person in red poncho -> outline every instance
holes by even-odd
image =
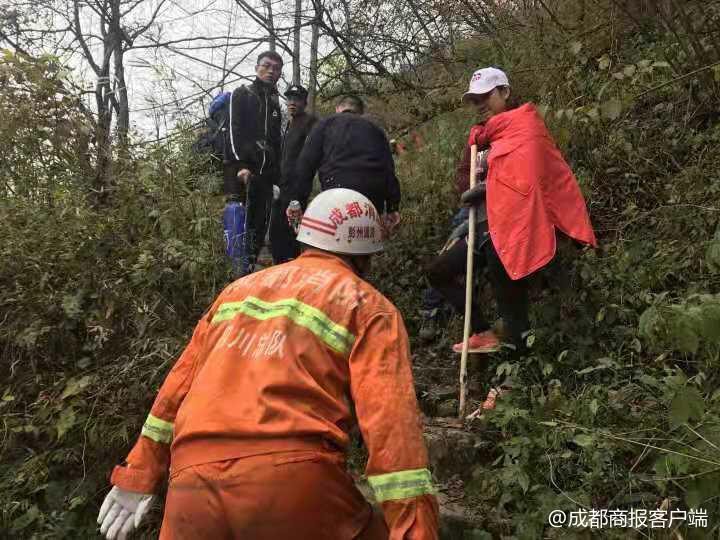
[[[555,255],[557,230],[584,244],[597,245],[582,193],[573,174],[554,142],[535,106],[529,103],[514,108],[510,106],[511,90],[507,76],[503,71],[491,67],[477,70],[473,75],[462,102],[474,104],[478,112],[478,123],[472,127],[463,163],[458,169],[458,185],[462,192],[461,202],[476,207],[475,267],[480,269],[486,266],[505,331],[501,339],[483,318],[477,306],[473,307],[469,351],[476,353],[496,352],[505,347],[520,352],[525,351],[530,330],[528,311],[528,276],[547,265]],[[457,280],[466,271],[466,233],[431,262],[427,271],[430,284],[443,294],[458,312],[464,312],[464,286]],[[477,187],[468,191],[470,147],[477,143],[479,151]],[[452,348],[457,352],[462,352],[462,342]]]

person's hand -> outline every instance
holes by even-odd
[[[471,128],[470,135],[468,141],[468,146],[477,145],[480,147],[484,147],[487,143],[488,138],[486,133],[486,129],[485,124],[481,123],[475,125]]]
[[[294,200],[289,203],[289,205],[286,210],[286,215],[289,225],[296,233],[303,214],[302,208],[298,201]]]
[[[243,184],[247,184],[251,175],[251,171],[248,169],[242,169],[237,172],[237,177]]]
[[[105,498],[100,510],[97,521],[100,526],[100,533],[108,540],[125,540],[128,534],[138,527],[147,513],[155,497],[154,495],[123,490],[114,486]]]
[[[296,220],[301,218],[303,213],[301,209],[295,209],[287,208],[286,213],[287,218],[290,220]]]
[[[386,232],[387,236],[392,235],[400,223],[401,219],[399,211],[394,211],[396,212],[391,212],[383,216],[383,226]]]
[[[471,189],[465,191],[461,196],[460,202],[464,207],[476,206],[485,202],[486,194],[486,184],[483,182],[478,184]]]

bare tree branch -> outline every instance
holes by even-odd
[[[131,34],[130,35],[130,41],[134,41],[138,37],[146,32],[154,23],[160,11],[165,4],[167,0],[160,0],[154,11],[149,19],[146,24],[142,26]],[[138,0],[137,6],[142,2],[142,0]]]
[[[79,0],[73,0],[73,8],[75,28],[73,29],[76,39],[82,48],[88,63],[96,74],[100,76],[101,68],[95,61],[91,53],[83,35],[80,20]]]

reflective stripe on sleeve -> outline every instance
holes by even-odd
[[[150,414],[147,418],[142,430],[141,435],[145,436],[159,443],[168,444],[172,441],[173,435],[174,424],[158,418]]]
[[[285,299],[275,302],[265,302],[255,297],[249,296],[244,301],[223,303],[212,318],[212,324],[230,320],[240,313],[259,320],[266,320],[277,317],[285,316],[297,324],[309,330],[332,349],[342,354],[349,354],[356,337],[344,327],[334,322],[324,313],[318,309],[293,298]]]
[[[435,494],[436,490],[433,485],[430,471],[427,469],[415,469],[373,476],[368,476],[368,481],[374,492],[377,501],[380,502],[391,500],[403,499],[415,497],[427,494]]]

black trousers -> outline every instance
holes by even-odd
[[[273,200],[272,205],[270,221],[270,237],[271,251],[274,265],[286,262],[299,256],[300,251],[295,232],[292,229],[286,216],[286,211],[289,203],[281,194],[280,198]]]
[[[223,193],[226,198],[237,198],[238,202],[245,199],[246,191],[244,186],[237,177],[237,174],[240,168],[239,164],[235,162],[223,162]]]
[[[495,250],[489,237],[476,252],[474,262],[474,273],[478,274],[486,267],[497,304],[499,313],[507,330],[510,342],[518,347],[522,347],[524,342],[524,333],[530,329],[528,310],[528,278],[515,281],[510,279]],[[427,267],[427,276],[432,287],[439,291],[459,313],[464,313],[465,305],[465,286],[459,279],[466,274],[467,252],[467,242],[463,239],[457,241],[453,246],[436,257]],[[490,325],[483,316],[478,304],[477,295],[474,296],[470,328],[474,334],[490,329]]]
[[[227,198],[236,198],[240,201],[245,200],[246,210],[245,233],[245,252],[248,262],[249,272],[254,271],[256,261],[263,244],[269,221],[271,206],[273,198],[273,182],[277,181],[274,171],[258,175],[252,174],[246,187],[237,178],[237,173],[239,169],[239,165],[233,162],[224,164],[224,192]]]

